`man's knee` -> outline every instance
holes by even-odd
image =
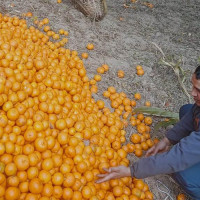
[[[174,173],[172,176],[177,183],[181,186],[186,193],[192,197],[197,200],[197,199],[199,200],[200,198],[200,176],[199,172],[200,168],[200,163],[197,163],[197,164],[185,170]]]

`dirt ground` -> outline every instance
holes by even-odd
[[[162,108],[173,111],[178,112],[180,106],[189,102],[187,96],[182,92],[176,76],[171,68],[159,63],[162,55],[155,44],[163,51],[166,56],[166,61],[176,63],[180,61],[180,65],[186,72],[186,86],[189,91],[191,74],[200,62],[200,16],[199,12],[200,8],[200,0],[149,0],[154,6],[152,9],[144,5],[145,0],[139,0],[134,3],[127,0],[107,0],[108,12],[104,19],[99,22],[91,21],[78,11],[74,7],[71,1],[65,0],[59,5],[56,0],[0,0],[0,12],[19,16],[23,13],[30,11],[40,20],[46,17],[50,19],[50,25],[55,32],[62,28],[69,31],[69,41],[66,47],[72,50],[77,50],[80,56],[82,52],[87,52],[86,45],[91,42],[95,45],[95,49],[89,52],[89,58],[84,62],[89,77],[92,78],[96,72],[97,67],[105,63],[110,66],[110,70],[102,76],[102,81],[98,84],[99,92],[93,96],[97,99],[103,99],[102,92],[110,86],[115,86],[118,92],[124,91],[132,100],[134,97],[134,93],[139,92],[142,94],[142,99],[137,105],[143,105],[146,100],[150,100],[153,106]],[[176,195],[182,190],[167,176],[162,175],[145,179],[155,196],[155,200],[172,199],[176,199]],[[139,77],[136,74],[136,65],[142,65],[145,72],[145,76]],[[125,71],[125,78],[121,79],[117,78],[117,72],[120,68]],[[161,130],[157,136],[161,138],[164,134],[165,130]],[[127,128],[127,135],[131,135],[132,128]],[[171,197],[166,198],[165,192],[170,193]],[[169,191],[161,184],[163,183],[169,190]],[[29,25],[33,21],[29,20]],[[108,100],[106,105],[109,106]]]

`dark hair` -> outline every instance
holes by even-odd
[[[199,80],[200,78],[200,66],[198,66],[195,70],[195,72],[194,72],[196,75],[196,79]]]

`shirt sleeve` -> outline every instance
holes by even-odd
[[[168,138],[171,143],[171,144],[175,144],[181,140],[183,138],[189,135],[194,129],[193,116],[192,109],[186,113],[180,121],[171,129],[166,133],[166,137]]]
[[[173,173],[184,170],[196,164],[196,163],[200,162],[200,132],[192,132],[190,135],[180,140],[180,142],[173,146],[170,151],[158,154],[147,158],[143,158],[139,160],[140,161],[134,163],[130,166],[131,170],[131,173],[132,177],[140,178],[144,178],[160,174],[168,174]]]

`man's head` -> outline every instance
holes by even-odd
[[[192,95],[196,104],[199,106],[200,106],[200,66],[198,66],[195,71],[192,77],[192,87],[193,85],[192,91]]]

